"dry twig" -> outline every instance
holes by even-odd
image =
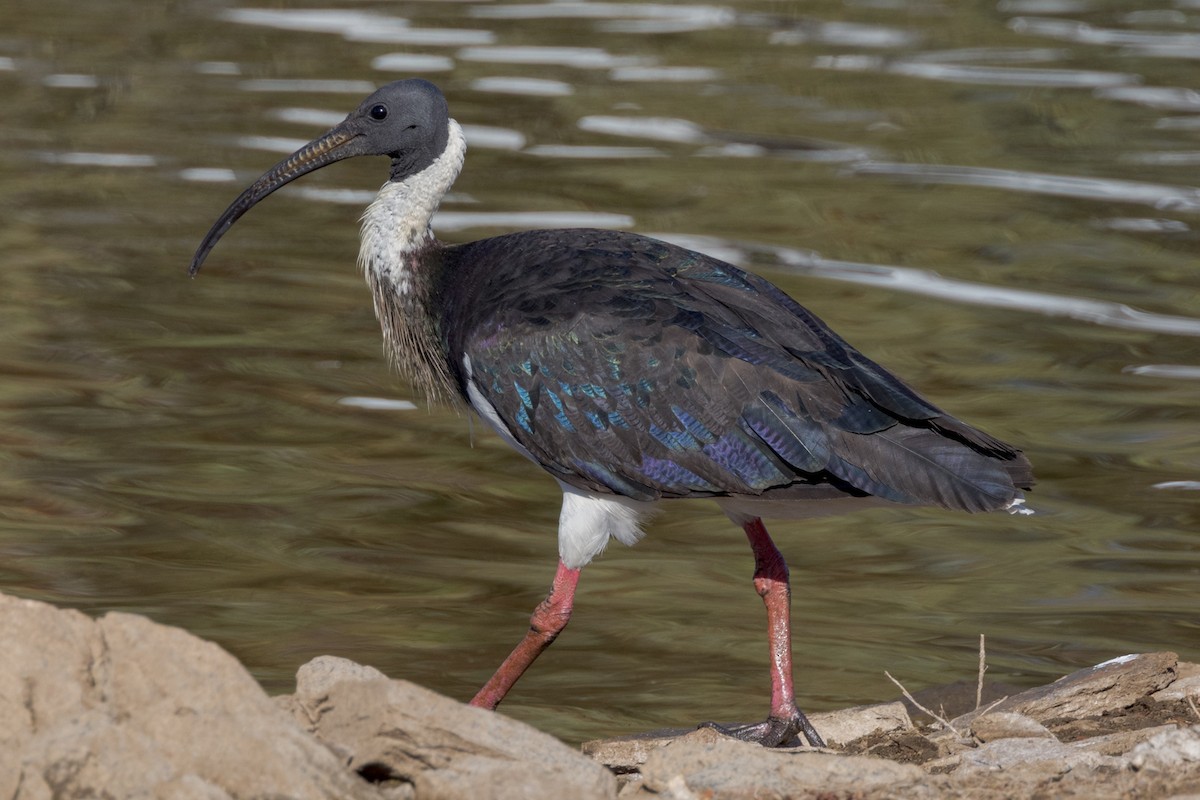
[[[1198,719],[1200,719],[1200,710],[1198,708],[1196,703],[1190,695],[1185,696],[1189,706]]]
[[[885,676],[895,684],[901,691],[904,697],[910,701],[917,709],[926,714],[935,720],[949,730],[957,737],[961,738],[961,734],[954,727],[951,723],[942,716],[932,711],[921,704],[911,695],[905,687],[888,672],[885,669]]]
[[[984,675],[987,670],[986,663],[985,638],[984,634],[980,634],[979,647],[978,674],[975,710],[978,710],[982,703],[982,698],[984,682]]]

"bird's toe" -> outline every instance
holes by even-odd
[[[743,741],[758,743],[765,747],[778,747],[807,742],[811,747],[826,747],[825,742],[802,712],[797,707],[793,713],[786,716],[772,715],[762,722],[742,725],[721,725],[714,722],[706,722],[697,727],[710,728]]]

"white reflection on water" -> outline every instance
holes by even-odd
[[[386,28],[382,29],[358,28],[344,35],[349,40],[358,42],[436,46],[455,46],[486,45],[495,41],[494,33],[486,30],[447,28]]]
[[[707,20],[725,20],[734,17],[732,9],[720,6],[696,5],[671,5],[655,3],[560,2],[502,5],[478,5],[469,9],[469,15],[478,18],[517,19],[583,18],[602,19],[630,19],[635,18],[697,22]]]
[[[993,85],[1091,88],[1096,87],[1123,86],[1140,82],[1140,76],[1133,74],[1083,70],[979,66],[960,64],[945,64],[902,60],[889,63],[885,69],[891,73],[934,80],[960,83]]]
[[[407,26],[407,20],[373,12],[336,9],[326,9],[296,10],[251,8],[247,9],[231,9],[220,12],[218,18],[230,22],[267,27],[284,30],[345,34],[361,29],[398,28]]]
[[[666,154],[656,148],[644,147],[569,145],[551,145],[546,144],[533,146],[525,150],[526,154],[542,157],[588,159],[618,159],[662,157]]]
[[[1152,364],[1148,365],[1131,365],[1122,370],[1127,373],[1146,376],[1193,380],[1200,380],[1200,366],[1190,365],[1164,364]]]
[[[630,117],[594,115],[581,118],[576,124],[582,130],[603,134],[688,144],[707,145],[696,153],[704,157],[733,157],[737,158],[760,157],[769,155],[797,160],[837,163],[861,161],[871,156],[870,150],[815,139],[799,137],[773,137],[729,131],[707,131],[695,123],[684,119],[656,117]]]
[[[440,211],[433,218],[433,229],[443,231],[457,231],[479,227],[496,227],[525,229],[538,228],[566,228],[577,227],[628,228],[633,226],[634,219],[626,215],[596,212],[474,212]]]
[[[517,130],[494,126],[466,124],[461,126],[469,148],[470,147],[505,150],[520,150],[526,144],[526,138],[524,134]]]
[[[1163,152],[1133,153],[1122,155],[1121,161],[1130,163],[1165,166],[1188,166],[1200,164],[1200,151],[1180,151],[1176,152]]]
[[[310,140],[281,137],[259,136],[240,136],[235,139],[235,143],[239,146],[247,149],[260,150],[287,154],[294,152],[307,144]]]
[[[1173,59],[1189,59],[1193,60],[1200,59],[1200,47],[1193,45],[1154,44],[1148,45],[1131,46],[1123,48],[1119,51],[1119,55],[1126,57],[1147,57]]]
[[[949,63],[960,63],[984,61],[1010,63],[1033,63],[1063,61],[1071,56],[1070,50],[1059,48],[975,47],[930,51],[906,56],[906,60],[916,62]]]
[[[691,82],[716,80],[720,78],[722,74],[720,70],[703,67],[681,67],[632,66],[618,68],[611,71],[609,77],[614,81],[637,82]]]
[[[494,5],[479,5],[470,9],[470,15],[479,18],[508,19],[558,19],[569,18],[598,20],[597,29],[604,32],[646,34],[681,33],[727,27],[737,23],[739,15],[732,9],[720,6],[696,5],[669,5],[656,3],[553,2],[536,4]]]
[[[892,60],[876,56],[854,55],[838,55],[818,56],[813,61],[813,67],[843,71],[878,71],[932,80],[970,84],[1006,86],[1028,86],[1078,88],[1120,87],[1140,83],[1141,77],[1135,74],[1086,70],[1020,67],[1004,67],[956,63],[957,56],[966,56],[971,50],[941,51],[902,59]],[[1013,53],[1015,61],[1017,56],[1033,54],[1037,51],[1020,51]],[[1060,51],[1043,51],[1043,55]]]
[[[1189,116],[1187,117],[1169,117],[1160,119],[1155,122],[1154,128],[1157,130],[1193,130],[1200,129],[1200,116]]]
[[[493,47],[467,47],[457,53],[458,59],[500,64],[551,65],[590,69],[611,69],[619,67],[642,65],[652,63],[652,59],[636,56],[616,56],[600,48],[587,47],[533,46],[497,46]]]
[[[325,129],[333,127],[345,119],[345,115],[336,112],[319,109],[296,107],[288,107],[271,111],[269,115],[284,122],[308,125]]]
[[[903,47],[915,45],[921,38],[916,32],[873,25],[840,22],[804,21],[789,29],[772,32],[768,40],[771,44],[781,44],[785,45],[818,43],[831,45],[882,49]]]
[[[219,183],[232,182],[236,180],[236,174],[233,170],[226,168],[186,168],[179,171],[179,177],[184,181],[207,183]]]
[[[1009,21],[1008,27],[1017,33],[1047,37],[1088,44],[1160,47],[1166,46],[1200,48],[1200,34],[1157,31],[1144,31],[1098,28],[1086,23],[1073,20],[1015,17]]]
[[[511,76],[494,76],[473,80],[469,87],[475,91],[495,93],[550,97],[571,95],[575,91],[569,83],[548,79],[519,77]]]
[[[206,61],[198,63],[195,67],[195,70],[198,74],[235,76],[241,74],[241,66],[235,62],[225,61]]]
[[[16,64],[14,59],[10,57],[0,57],[0,70],[11,71],[16,69]]]
[[[1080,13],[1092,10],[1095,4],[1089,0],[1001,0],[997,5],[997,10],[1003,12],[1029,14],[1049,14]]]
[[[702,252],[735,264],[744,264],[752,253],[770,258],[780,268],[807,275],[882,287],[975,305],[1005,308],[1074,319],[1108,327],[1200,337],[1200,319],[1141,311],[1125,304],[1007,287],[1001,287],[944,277],[928,270],[825,259],[812,251],[748,243],[735,243],[711,237],[664,234],[653,234],[658,238]]]
[[[42,84],[49,88],[83,89],[99,87],[99,81],[96,76],[84,74],[52,74],[45,76],[42,80]]]
[[[851,166],[851,173],[861,175],[879,175],[920,182],[965,185],[1084,199],[1145,204],[1156,208],[1193,213],[1200,212],[1200,188],[1175,186],[1113,179],[1080,177],[987,168],[877,162],[868,161]]]
[[[436,55],[405,53],[391,53],[375,57],[371,62],[371,67],[376,70],[383,71],[408,72],[438,72],[451,70],[454,65],[453,59],[445,56]]]
[[[699,125],[684,119],[657,117],[625,117],[598,115],[584,116],[576,124],[583,131],[680,143],[704,143],[711,140]]]
[[[399,411],[415,410],[418,406],[410,401],[387,398],[356,396],[348,396],[337,400],[338,405],[346,406],[368,410]]]
[[[1095,221],[1095,225],[1099,228],[1132,233],[1180,233],[1189,231],[1191,227],[1182,221],[1166,219],[1136,218],[1109,218]]]
[[[58,152],[42,151],[34,154],[37,159],[45,163],[74,166],[91,166],[125,168],[142,168],[156,166],[158,162],[154,156],[141,154],[104,153],[92,152]]]
[[[1171,87],[1114,87],[1097,89],[1095,95],[1102,98],[1134,103],[1152,108],[1177,111],[1200,111],[1200,91],[1191,89]]]
[[[341,94],[368,95],[378,87],[372,82],[360,80],[277,79],[254,79],[240,82],[237,87],[243,91],[260,92],[334,93]]]
[[[349,205],[366,207],[377,198],[377,191],[362,189],[332,188],[319,186],[299,185],[291,189],[293,196],[301,197],[305,199],[341,205]]]

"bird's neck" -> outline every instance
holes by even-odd
[[[376,314],[382,328],[386,347],[398,369],[431,399],[450,398],[452,385],[433,303],[433,293],[439,265],[438,246],[430,227],[431,218],[462,168],[466,147],[461,127],[450,119],[447,148],[428,168],[400,180],[388,180],[362,218],[359,262],[373,295]]]

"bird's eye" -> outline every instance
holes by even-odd
[[[370,109],[368,113],[371,118],[378,121],[381,121],[387,118],[388,114],[388,110],[386,106],[382,104],[377,104]]]

